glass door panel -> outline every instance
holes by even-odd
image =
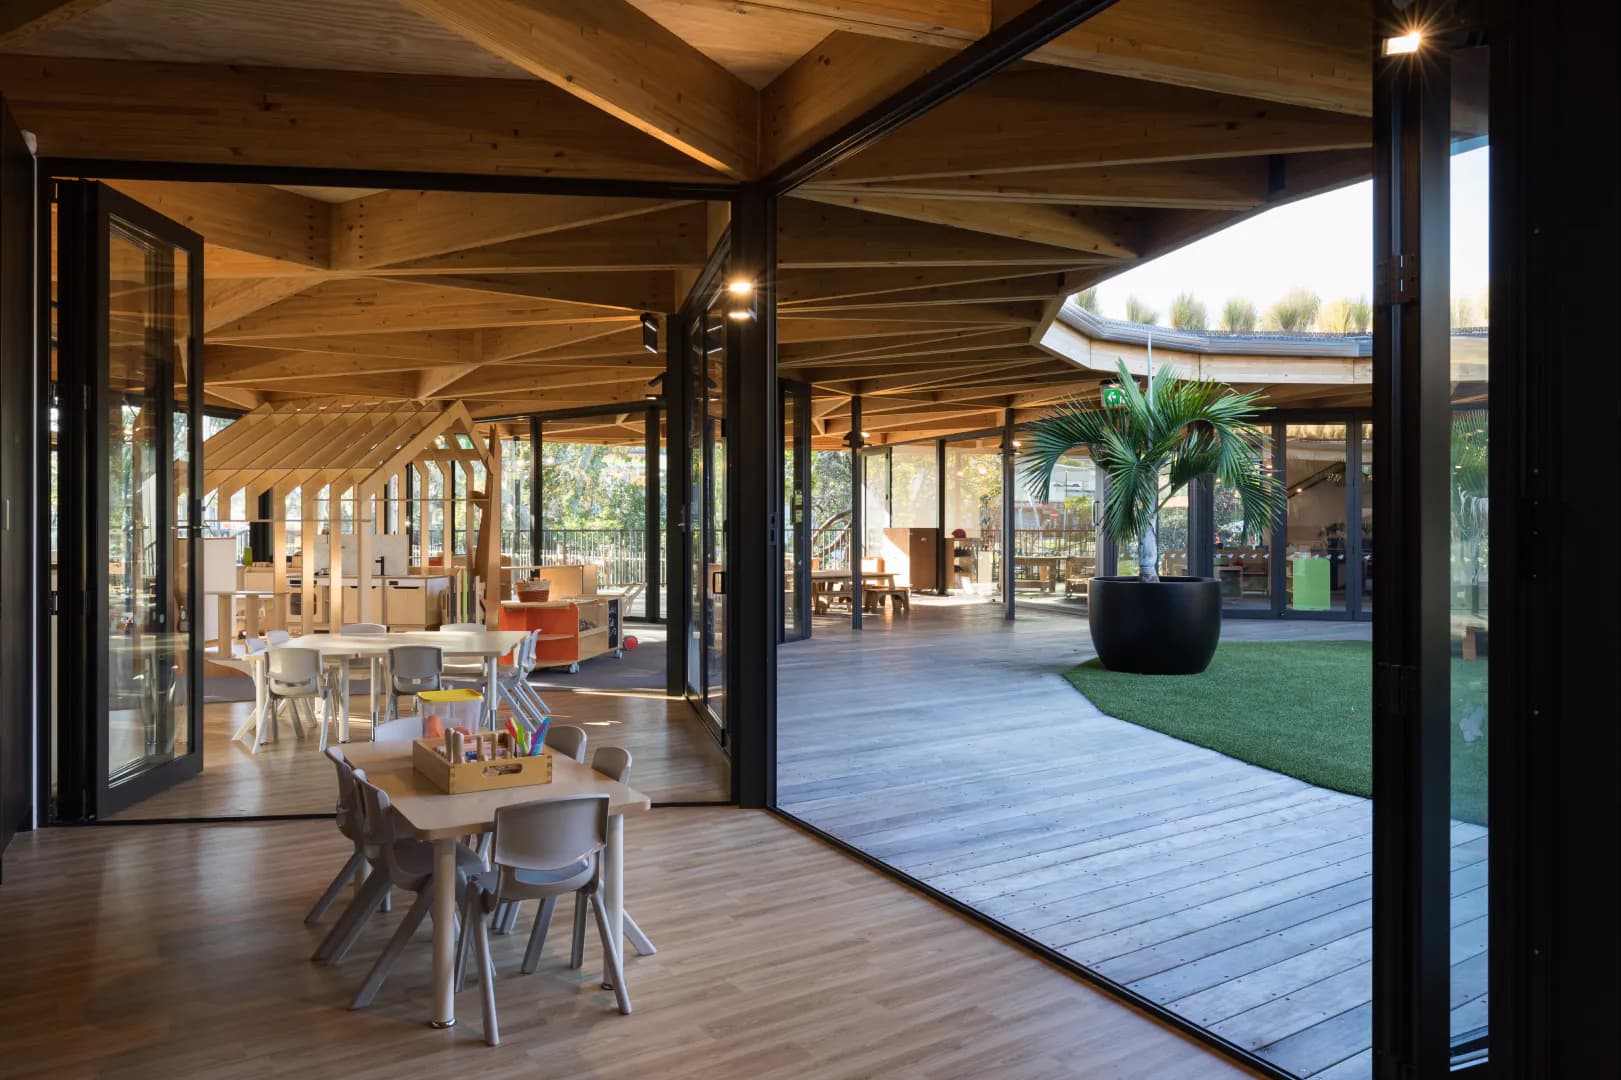
[[[945,466],[945,519],[943,523],[950,557],[948,587],[951,592],[984,597],[1001,596],[1002,471],[1002,453],[998,439],[985,439],[946,444]]]
[[[1285,480],[1288,491],[1285,544],[1285,592],[1287,611],[1345,611],[1347,580],[1347,426],[1343,424],[1291,424],[1285,428]]]
[[[728,474],[726,335],[724,308],[717,304],[707,313],[705,331],[706,352],[703,437],[705,462],[704,533],[706,607],[704,621],[705,700],[711,720],[726,743],[726,684],[725,677],[727,578],[727,492]]]
[[[1455,1057],[1483,1055],[1487,1039],[1487,873],[1488,819],[1487,813],[1489,627],[1487,588],[1490,576],[1488,440],[1491,420],[1488,371],[1489,209],[1487,102],[1488,47],[1477,47],[1453,52],[1450,175],[1450,313],[1449,546],[1450,768],[1451,865],[1449,1030]]]
[[[1221,585],[1222,605],[1227,610],[1272,611],[1273,583],[1271,529],[1255,536],[1245,534],[1243,508],[1238,492],[1218,478],[1213,478],[1214,571]],[[1268,474],[1274,474],[1273,440],[1267,428],[1262,433],[1262,471]]]
[[[201,639],[193,631],[199,569],[191,548],[201,526],[195,498],[201,454],[200,375],[195,344],[200,338],[200,238],[99,184],[62,184],[59,243],[63,345],[59,374],[64,400],[84,408],[63,410],[63,435],[74,439],[74,469],[64,471],[58,497],[83,508],[69,515],[74,531],[62,537],[65,611],[82,613],[63,652],[59,684],[73,683],[72,707],[62,720],[81,729],[83,760],[73,763],[73,785],[83,794],[63,815],[104,817],[200,770]]]

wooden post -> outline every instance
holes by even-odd
[[[329,603],[327,615],[327,623],[329,632],[336,632],[343,623],[343,565],[341,535],[341,501],[344,490],[341,485],[347,481],[335,480],[328,486],[329,568]]]
[[[301,516],[300,617],[300,631],[304,634],[313,633],[315,628],[315,549],[319,541],[317,516],[320,491],[318,486],[307,483],[300,485]]]
[[[356,571],[357,585],[357,601],[356,622],[373,622],[373,612],[370,595],[373,578],[373,535],[375,524],[375,496],[373,491],[357,485],[355,520],[357,559]]]
[[[273,484],[268,493],[271,510],[270,551],[273,572],[272,581],[273,596],[269,605],[268,620],[270,627],[276,629],[286,629],[283,617],[286,609],[287,583],[287,566],[286,549],[287,543],[286,492]]]
[[[499,626],[500,603],[503,598],[501,586],[502,471],[501,452],[501,427],[492,425],[489,441],[489,457],[486,466],[484,529],[486,540],[484,569],[485,579],[484,585],[485,623],[492,629]]]

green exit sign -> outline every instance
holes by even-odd
[[[1122,388],[1116,384],[1106,384],[1101,387],[1101,404],[1107,408],[1117,408],[1126,406],[1126,396]]]

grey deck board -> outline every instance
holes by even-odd
[[[1060,673],[1092,655],[1084,619],[1024,609],[1010,625],[990,606],[944,605],[919,596],[909,620],[877,615],[857,634],[841,619],[815,619],[813,638],[779,650],[778,800],[787,811],[1303,1076],[1360,1080],[1370,1075],[1371,807],[1365,799],[1312,786],[1107,716],[1069,686]],[[1485,1022],[1486,833],[1482,826],[1452,823],[1453,1025],[1460,1032]],[[1227,640],[1367,638],[1367,624],[1230,621],[1223,628]]]

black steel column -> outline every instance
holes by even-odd
[[[1012,408],[1004,411],[1001,446],[1002,466],[1002,508],[1001,575],[1004,594],[1005,618],[1012,621],[1015,617],[1014,537],[1016,518],[1016,498],[1017,490],[1014,414]]]
[[[758,808],[775,804],[776,647],[782,597],[779,581],[781,562],[778,521],[782,506],[775,319],[775,199],[756,185],[741,188],[732,203],[730,281],[754,283],[753,317],[727,318],[727,437],[728,441],[726,614],[727,720],[732,732],[733,794],[742,807]]]
[[[659,453],[660,445],[660,410],[657,404],[650,404],[645,411],[644,436],[645,469],[644,608],[644,618],[656,622],[660,616],[660,590],[662,586],[660,563],[661,548],[660,479]]]
[[[1096,553],[1096,576],[1112,576],[1118,573],[1118,545],[1115,539],[1102,528],[1103,510],[1109,495],[1110,483],[1107,474],[1100,469],[1096,472],[1097,486],[1093,514],[1093,525]]]
[[[1391,542],[1376,581],[1373,717],[1374,978],[1373,1039],[1380,1075],[1443,1076],[1449,1066],[1449,587],[1450,359],[1449,355],[1450,55],[1444,46],[1427,44],[1418,53],[1376,60],[1374,86],[1374,404],[1376,455],[1388,479],[1376,488],[1376,514]],[[1382,35],[1395,37],[1428,13],[1385,6]]]
[[[1214,479],[1208,474],[1194,479],[1188,486],[1188,517],[1187,572],[1191,577],[1214,577]]]
[[[690,368],[689,332],[695,315],[692,307],[702,305],[702,300],[690,301],[678,316],[666,321],[666,371],[663,383],[666,406],[665,441],[668,464],[665,475],[667,508],[670,516],[667,530],[666,689],[670,697],[686,698],[690,622],[699,615],[691,609],[691,546],[698,523],[691,520],[689,427],[691,420],[692,374]]]
[[[543,532],[543,422],[536,416],[530,416],[529,421],[531,448],[531,487],[530,491],[531,537],[531,563],[540,566]],[[407,470],[408,476],[414,470]],[[539,577],[538,571],[533,575]]]
[[[851,398],[851,427],[847,440],[851,455],[851,476],[852,494],[849,554],[851,577],[851,624],[854,629],[862,629],[862,559],[864,547],[864,470],[862,426],[862,400],[858,393]]]
[[[936,592],[942,596],[946,595],[954,572],[956,546],[946,527],[946,501],[947,497],[946,474],[947,451],[945,439],[936,440],[937,490],[937,524],[939,528],[939,547],[937,555],[937,573]]]

